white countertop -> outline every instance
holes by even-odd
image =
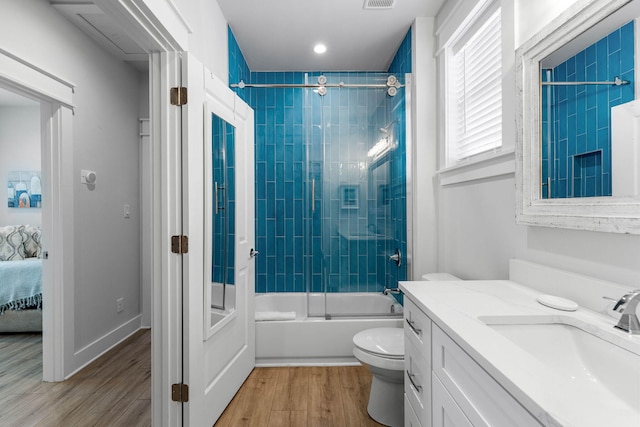
[[[537,359],[478,319],[483,316],[534,315],[560,316],[600,327],[621,346],[638,352],[640,348],[640,336],[631,336],[612,327],[617,323],[614,318],[583,308],[573,312],[562,311],[543,306],[535,300],[542,292],[506,280],[430,282],[401,282],[400,287],[406,295],[486,371],[545,426],[601,427],[606,426],[640,426],[640,401],[635,409],[617,398],[601,386],[587,387],[583,384],[579,387],[569,379],[559,375]]]

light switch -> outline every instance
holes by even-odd
[[[124,218],[130,218],[130,206],[129,204],[125,204],[123,210]]]

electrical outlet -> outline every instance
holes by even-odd
[[[116,300],[117,304],[117,313],[124,311],[124,298],[119,298]]]

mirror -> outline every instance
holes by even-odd
[[[620,139],[612,140],[613,123],[620,109],[615,107],[634,101],[634,21],[627,15],[614,14],[574,40],[541,61],[541,112],[542,116],[541,149],[541,198],[552,198],[612,196],[612,175],[625,174],[620,165],[612,164],[612,152],[623,150],[628,141]],[[618,187],[617,194],[633,196],[637,194],[622,194]],[[620,16],[624,23],[619,23],[615,16]],[[619,146],[613,147],[616,142]]]
[[[640,107],[635,100],[634,17],[640,17],[640,0],[617,0],[606,2],[595,0],[580,0],[519,48],[516,53],[516,70],[519,108],[517,118],[518,139],[516,151],[517,222],[521,224],[640,234],[640,149],[639,119]]]
[[[235,242],[234,226],[235,194],[234,158],[235,128],[217,115],[212,113],[210,117],[211,123],[211,144],[205,160],[205,171],[208,178],[205,184],[205,205],[207,210],[206,214],[205,233],[209,242],[205,256],[205,277],[210,277],[210,298],[205,294],[205,300],[210,301],[210,306],[205,308],[210,319],[208,323],[209,328],[214,326],[235,310],[234,264]]]

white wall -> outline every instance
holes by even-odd
[[[437,227],[439,231],[438,269],[469,279],[492,278],[503,279],[508,277],[508,259],[519,258],[624,284],[637,287],[640,282],[640,236],[521,226],[515,224],[515,177],[513,172],[475,180],[439,187]],[[511,40],[512,48],[507,51],[509,64],[504,70],[504,81],[503,120],[506,127],[503,131],[503,145],[513,145],[515,140],[515,119],[516,101],[514,88],[515,80],[513,73],[513,50],[569,6],[571,2],[512,0],[503,0],[503,20],[513,26]],[[444,9],[436,19],[439,42],[443,43],[447,35],[453,34],[463,15],[460,11],[472,9],[477,0],[460,0],[459,5]],[[444,142],[443,133],[439,132],[438,137],[440,148]],[[441,57],[438,70],[440,79],[443,73]],[[443,100],[439,95],[439,110],[442,110]]]
[[[204,66],[212,72],[225,83],[228,83],[227,23],[216,1],[192,0],[175,0],[176,4],[191,29],[188,40],[189,44],[188,51],[193,54],[202,62]]]
[[[64,351],[74,353],[64,368],[66,375],[91,359],[109,340],[99,341],[122,328],[131,328],[140,313],[139,266],[139,239],[138,130],[139,72],[105,52],[51,7],[46,0],[27,0],[19,2],[2,1],[3,24],[0,28],[2,48],[76,85],[73,101],[76,107],[73,119],[73,152],[63,153],[64,161],[77,178],[74,184],[74,206],[64,206],[65,211],[73,214],[75,238],[73,252],[75,283],[64,284],[73,288],[74,304],[70,308],[74,318],[73,348]],[[97,180],[94,190],[80,183],[80,169],[91,169],[97,172]],[[116,298],[125,297],[125,309],[123,313],[116,314]],[[123,219],[123,207],[125,203],[131,205],[131,219]]]
[[[6,192],[8,173],[14,171],[41,171],[40,109],[38,105],[33,106],[0,106],[0,186],[1,190],[0,205],[0,226],[8,225],[27,224],[41,227],[41,208],[30,208],[26,209],[8,208]]]
[[[412,57],[413,70],[412,105],[411,113],[413,148],[412,152],[411,173],[408,177],[412,190],[418,197],[413,198],[412,221],[412,231],[408,230],[414,237],[410,278],[416,280],[426,273],[437,271],[437,251],[438,245],[436,223],[437,207],[435,197],[436,187],[432,178],[436,170],[437,160],[435,153],[437,148],[436,115],[436,76],[434,24],[434,18],[417,18],[412,27]]]

